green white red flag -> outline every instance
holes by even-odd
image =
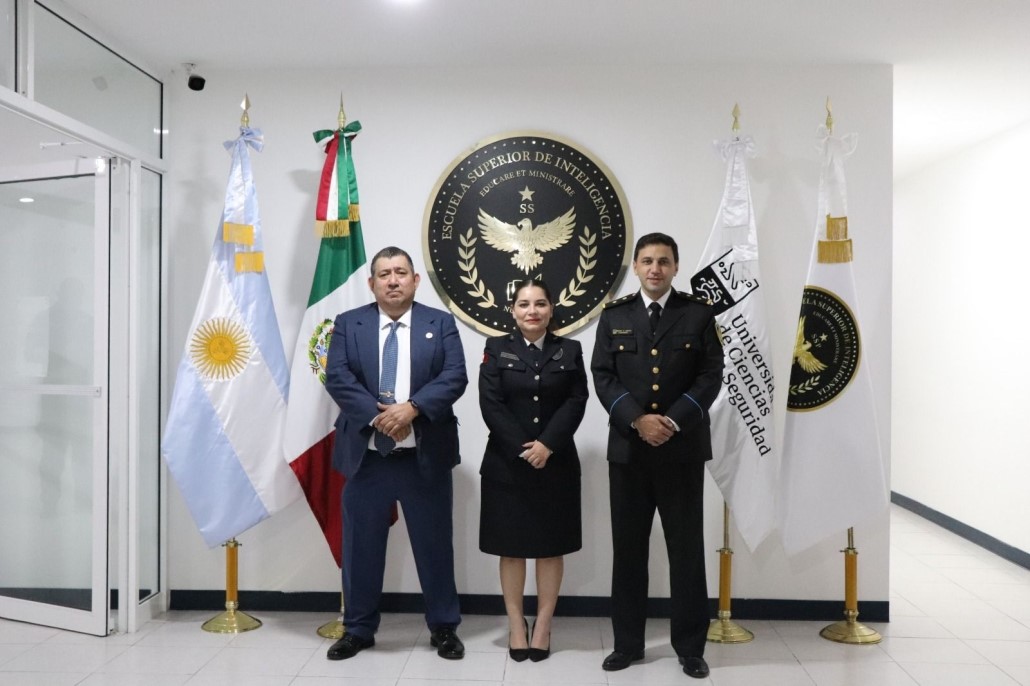
[[[336,130],[324,130],[313,133],[316,143],[325,147],[326,157],[320,181],[316,209],[316,229],[320,239],[319,251],[307,307],[295,347],[291,371],[291,384],[284,440],[284,454],[301,485],[310,507],[324,534],[338,566],[342,560],[342,528],[340,498],[345,478],[332,468],[331,460],[339,408],[324,389],[326,360],[335,316],[342,312],[370,302],[371,294],[366,281],[366,259],[361,226],[357,184],[350,144],[361,128],[360,122],[354,121]]]

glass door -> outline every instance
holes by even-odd
[[[32,165],[13,172],[0,169],[0,335],[0,616],[103,636],[109,632],[108,528],[109,498],[109,220],[110,187],[107,160],[80,156],[74,160]]]

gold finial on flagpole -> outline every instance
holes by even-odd
[[[343,95],[341,90],[340,101],[340,106],[338,116],[338,124],[340,129],[343,129],[345,127],[347,120],[343,102]]]
[[[825,105],[827,114],[825,122],[825,126],[830,133],[834,132],[833,131],[834,122],[832,114],[832,104],[830,100],[829,96],[827,96]]]
[[[733,110],[732,109],[733,123],[731,129],[735,134],[739,133],[740,127],[739,119],[740,115],[740,111],[739,104],[735,103]]]
[[[249,95],[245,94],[245,96],[240,106],[243,111],[241,118],[241,127],[249,127],[249,110],[250,106]]]

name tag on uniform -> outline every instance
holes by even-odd
[[[500,353],[500,357],[506,359],[519,360],[520,358],[516,355],[509,352],[503,351]]]
[[[629,335],[633,335],[633,329],[612,329],[612,336]]]

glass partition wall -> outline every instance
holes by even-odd
[[[0,0],[0,319],[0,415],[0,616],[100,635],[130,630],[166,608],[163,551],[164,488],[159,453],[161,358],[162,83],[61,16],[59,3],[52,0]]]
[[[16,39],[16,0],[0,0],[0,86],[11,90],[15,89],[15,67],[16,61],[15,57],[17,50]]]

